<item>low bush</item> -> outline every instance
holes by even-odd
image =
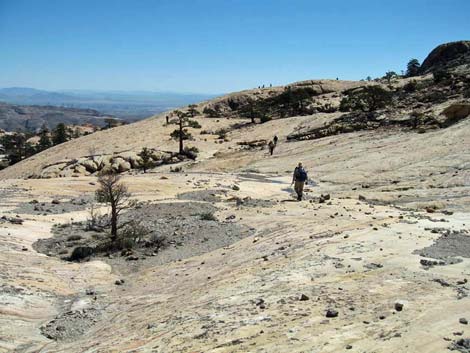
[[[67,241],[77,241],[82,239],[82,236],[78,235],[70,235],[67,239]]]
[[[88,246],[81,246],[74,248],[70,257],[70,261],[75,261],[79,262],[91,256],[95,253],[95,249]]]
[[[200,215],[201,220],[210,221],[217,221],[217,219],[213,213],[207,212],[209,213],[204,213]]]

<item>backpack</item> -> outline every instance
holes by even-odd
[[[305,182],[308,178],[307,173],[304,168],[297,168],[296,175],[296,180],[298,181]]]

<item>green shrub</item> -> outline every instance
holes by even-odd
[[[70,257],[70,261],[80,261],[86,259],[91,256],[95,253],[95,249],[92,248],[88,246],[80,246],[75,248],[74,249]]]
[[[67,241],[77,241],[82,239],[82,236],[78,235],[70,235],[67,239]]]
[[[403,90],[407,93],[411,93],[416,91],[418,87],[418,86],[417,82],[413,80],[407,83],[403,86]]]
[[[207,212],[208,213],[204,213],[200,215],[201,220],[210,221],[217,221],[217,219],[214,215],[213,213]]]
[[[433,78],[435,83],[439,83],[448,82],[452,77],[452,75],[447,71],[444,69],[441,68],[434,70],[432,74],[433,74]]]
[[[261,115],[260,119],[261,123],[265,123],[271,121],[272,119],[273,118],[267,115]]]
[[[214,118],[220,117],[220,116],[219,112],[214,109],[207,107],[206,106],[203,110],[203,114],[204,114],[209,117]]]
[[[392,94],[388,91],[379,86],[376,85],[372,86],[367,86],[352,90],[346,93],[347,97],[343,97],[340,103],[340,110],[344,112],[349,111],[361,111],[368,112],[373,111],[384,108],[391,103],[392,99]]]
[[[188,120],[187,126],[193,128],[197,129],[202,128],[202,127],[198,121],[194,120],[190,119],[192,120]]]

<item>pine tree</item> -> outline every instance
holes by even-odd
[[[38,151],[42,151],[51,147],[52,146],[52,142],[49,135],[49,131],[45,125],[43,125],[39,134],[40,138],[39,142],[37,147]]]
[[[64,123],[59,123],[54,130],[52,134],[52,140],[54,145],[57,145],[66,142],[69,138],[66,127]]]
[[[189,114],[178,110],[174,112],[178,118],[178,128],[171,133],[170,135],[173,139],[177,139],[179,142],[179,154],[184,155],[184,145],[183,141],[190,139],[192,135],[188,132],[187,128],[194,125],[195,121],[189,119]]]
[[[147,147],[143,147],[142,151],[138,154],[142,160],[141,167],[143,170],[145,174],[147,170],[148,169],[152,167],[152,161],[150,152],[148,148]]]
[[[419,73],[420,68],[420,64],[418,60],[416,59],[412,59],[408,62],[407,67],[406,76],[411,77],[417,76]]]

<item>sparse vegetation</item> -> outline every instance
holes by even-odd
[[[442,68],[438,68],[432,72],[433,76],[433,79],[435,83],[449,83],[449,81],[452,77],[452,75],[446,70]]]
[[[192,136],[187,129],[188,127],[199,128],[201,127],[197,121],[189,119],[189,114],[178,110],[175,113],[178,118],[177,123],[179,128],[175,130],[169,135],[174,139],[179,140],[179,152],[182,156],[184,153],[184,145],[183,141],[191,138]]]
[[[86,246],[79,246],[75,248],[74,249],[69,259],[71,261],[81,261],[86,259],[93,255],[95,251],[92,247]]]
[[[220,117],[220,113],[216,110],[214,109],[209,107],[205,107],[203,110],[203,114],[204,114],[208,117],[212,118],[216,118]]]
[[[358,111],[369,112],[384,108],[391,103],[392,97],[391,92],[388,91],[379,86],[367,86],[356,89],[347,92],[347,96],[342,99],[340,103],[340,110],[344,112],[349,111]]]
[[[418,60],[413,58],[413,59],[410,60],[407,65],[406,75],[407,77],[411,77],[418,76],[419,74],[420,68],[420,64]]]
[[[143,169],[144,173],[153,166],[153,161],[151,157],[151,154],[148,148],[147,147],[143,147],[143,148],[139,154],[138,154],[141,159],[141,161],[140,168]]]
[[[64,123],[59,123],[53,131],[52,134],[52,140],[54,145],[57,145],[65,142],[69,140],[70,139],[70,135]]]
[[[197,108],[197,105],[193,104],[192,104],[188,106],[188,113],[189,113],[191,117],[196,117],[194,116],[199,115],[199,111],[195,108]]]
[[[416,91],[418,87],[418,86],[417,82],[413,80],[407,83],[403,86],[403,90],[407,93],[411,93]]]
[[[200,215],[201,219],[201,220],[210,221],[217,221],[217,219],[213,213],[211,213],[207,212],[209,213],[204,213]]]
[[[118,174],[110,173],[102,174],[98,177],[99,188],[96,192],[96,200],[99,202],[109,204],[111,211],[110,219],[111,231],[111,241],[116,241],[118,237],[118,222],[122,211],[132,206],[134,204],[129,201],[130,194],[126,185],[121,182],[121,178]]]
[[[389,71],[384,75],[384,79],[386,79],[388,84],[389,85],[390,85],[393,79],[398,77],[397,73],[393,71]]]

